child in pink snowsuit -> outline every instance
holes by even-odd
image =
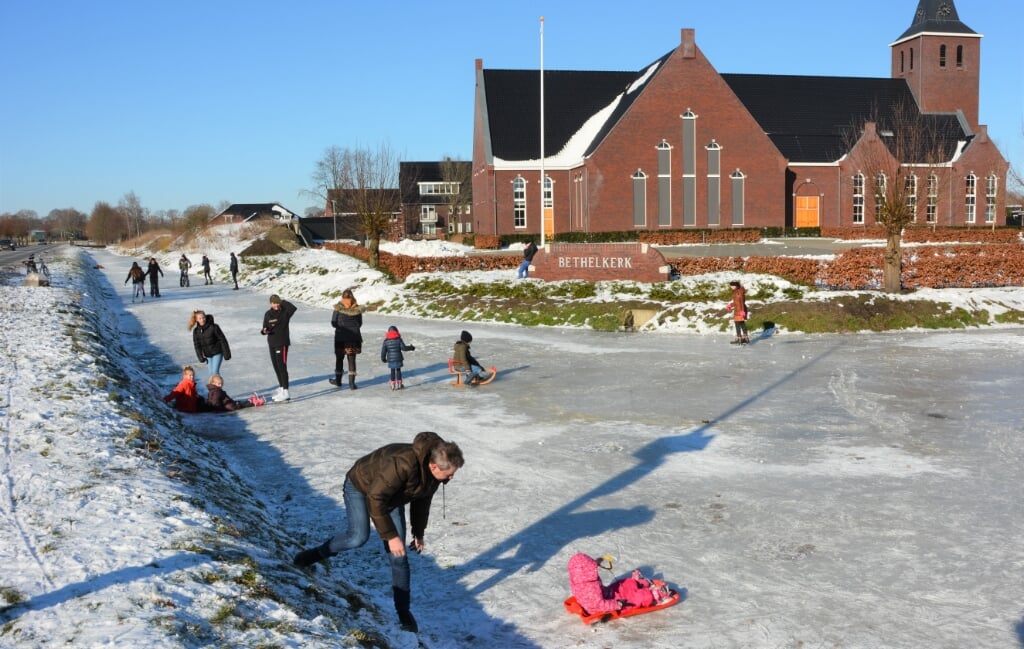
[[[617,611],[626,607],[650,607],[669,597],[670,592],[664,582],[646,579],[640,571],[636,570],[628,577],[618,580],[607,586],[602,583],[598,574],[599,562],[593,558],[582,553],[577,553],[571,557],[568,563],[571,591],[576,600],[588,614]]]

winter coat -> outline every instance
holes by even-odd
[[[163,272],[159,265],[159,263],[155,261],[150,261],[146,273],[150,278],[151,282],[156,283],[157,281],[157,275],[163,276]]]
[[[538,249],[534,242],[531,241],[524,249],[524,260],[528,262],[532,263],[534,257],[538,250]]]
[[[268,345],[272,349],[282,348],[290,345],[289,324],[291,318],[298,309],[291,303],[282,299],[279,309],[268,309],[264,316],[261,333],[267,336]]]
[[[191,262],[188,258],[183,255],[179,260],[179,269],[183,271],[188,270],[192,266]]]
[[[386,542],[399,535],[388,512],[410,503],[410,527],[413,537],[423,538],[428,521],[432,497],[441,483],[433,475],[429,468],[431,451],[443,440],[434,432],[420,432],[411,444],[397,443],[384,446],[357,460],[346,477],[366,498],[369,516],[382,539]]]
[[[741,286],[732,289],[732,296],[731,309],[733,313],[733,321],[745,321],[747,318],[747,307],[745,299],[746,290]]]
[[[478,360],[474,358],[470,351],[470,343],[460,340],[454,344],[453,355],[456,366],[461,366],[467,369],[474,365],[482,367]]]
[[[230,264],[229,269],[231,273],[237,273],[239,270],[239,265],[237,257],[232,253],[230,259]]]
[[[206,400],[207,410],[215,412],[231,412],[244,407],[241,403],[234,400],[224,391],[222,387],[212,384],[207,384],[207,391],[208,395]]]
[[[341,302],[334,306],[331,323],[335,331],[334,339],[336,344],[341,343],[353,343],[361,347],[362,341],[361,332],[363,307],[357,306],[346,307]]]
[[[204,255],[201,261],[201,265],[203,269],[205,274],[210,274],[210,261],[206,255]]]
[[[655,600],[648,581],[642,578],[638,570],[632,576],[624,578],[606,586],[600,581],[598,561],[582,553],[577,553],[571,557],[568,563],[568,570],[572,594],[587,613],[592,614],[619,610],[621,600],[632,606],[648,607],[652,605]]]
[[[180,411],[190,413],[195,413],[201,409],[203,400],[201,396],[198,394],[195,382],[189,378],[183,378],[179,383],[169,394],[164,397],[164,402],[169,403],[173,402],[174,407]]]
[[[131,268],[125,281],[126,285],[129,280],[135,283],[142,283],[145,277],[145,271],[142,270],[140,266],[136,262]]]
[[[212,314],[206,314],[204,324],[195,326],[193,330],[193,339],[195,351],[199,362],[205,362],[210,357],[221,353],[225,361],[232,359],[228,342],[219,325],[215,324]]]
[[[391,326],[388,330],[381,348],[381,361],[387,363],[389,368],[394,369],[403,367],[404,358],[403,351],[415,351],[415,346],[405,344],[399,332],[396,327]]]

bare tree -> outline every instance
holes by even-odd
[[[200,204],[187,207],[182,214],[183,223],[186,231],[195,234],[207,226],[209,222],[217,213],[213,206],[206,204]]]
[[[332,146],[326,150],[323,158],[317,162],[313,177],[316,188],[305,193],[323,198],[326,204],[332,197],[338,205],[332,207],[332,213],[350,213],[355,216],[359,231],[366,237],[370,266],[377,267],[379,263],[379,246],[381,235],[389,229],[390,222],[400,210],[401,197],[397,187],[399,162],[398,157],[386,143],[375,148],[342,149]]]
[[[901,292],[902,253],[901,240],[904,228],[913,223],[922,209],[933,226],[937,220],[938,199],[945,193],[940,189],[949,183],[949,168],[945,163],[949,158],[949,139],[940,128],[937,121],[922,115],[915,107],[899,104],[882,117],[875,116],[856,131],[861,135],[851,149],[850,157],[853,165],[864,174],[874,200],[874,219],[884,229],[886,236],[883,270],[883,290],[888,293]]]
[[[143,207],[139,198],[132,190],[123,196],[118,204],[118,209],[123,216],[127,224],[129,237],[137,237],[141,235],[143,224],[147,216],[147,210]]]
[[[468,214],[471,198],[471,163],[459,160],[447,155],[442,158],[440,165],[441,180],[449,186],[450,192],[447,196],[448,217],[450,221],[463,224],[463,217]],[[463,227],[458,229],[463,232]]]

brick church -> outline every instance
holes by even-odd
[[[1005,225],[1007,162],[978,121],[982,37],[961,21],[953,0],[920,0],[910,26],[891,43],[891,77],[869,78],[718,73],[697,46],[694,29],[682,29],[679,45],[638,72],[544,71],[544,159],[541,165],[540,71],[485,69],[477,59],[473,150],[472,213],[475,233],[501,235],[540,234],[542,224],[547,237],[566,232],[783,227],[862,228],[875,224],[871,173],[853,153],[870,139],[886,142],[894,120],[907,113],[942,142],[938,158],[896,160],[904,169],[917,224],[944,226]],[[540,194],[541,168],[546,176],[543,200]]]

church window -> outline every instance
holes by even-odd
[[[938,191],[938,177],[935,173],[929,175],[927,183],[926,221],[929,223],[935,223],[937,219]]]
[[[917,218],[917,196],[918,180],[917,175],[911,174],[905,177],[905,196],[907,209],[911,216],[911,221],[916,222]]]
[[[697,115],[689,109],[682,115],[683,121],[682,146],[682,161],[683,167],[682,171],[683,191],[682,201],[683,219],[683,226],[696,226],[696,196],[697,192],[696,165],[696,123]]]
[[[664,139],[657,145],[658,157],[658,226],[671,226],[671,186],[672,182],[671,173],[671,145]]]
[[[853,224],[864,224],[864,213],[865,197],[864,193],[865,185],[865,179],[863,173],[859,173],[853,176]]]
[[[633,223],[634,227],[645,227],[646,223],[646,187],[647,175],[640,169],[638,169],[632,176],[633,198]]]
[[[998,177],[993,174],[986,177],[986,205],[985,222],[989,224],[994,223],[996,218],[997,191],[998,189]]]
[[[745,175],[738,169],[730,176],[731,184],[732,206],[732,223],[734,226],[743,225],[745,216]]]
[[[977,198],[976,193],[977,176],[971,172],[966,178],[965,183],[965,195],[966,223],[973,224],[976,220],[976,202]]]
[[[963,46],[958,44],[956,52],[956,65],[959,69],[963,67]]]
[[[514,228],[525,228],[527,215],[526,182],[522,176],[517,176],[513,181],[513,201],[514,223]]]
[[[706,147],[707,155],[707,220],[709,226],[716,226],[720,225],[721,198],[720,194],[721,178],[720,162],[721,156],[721,146],[713,139]]]
[[[946,67],[946,45],[942,44],[944,45],[940,45],[939,52],[939,67]]]

